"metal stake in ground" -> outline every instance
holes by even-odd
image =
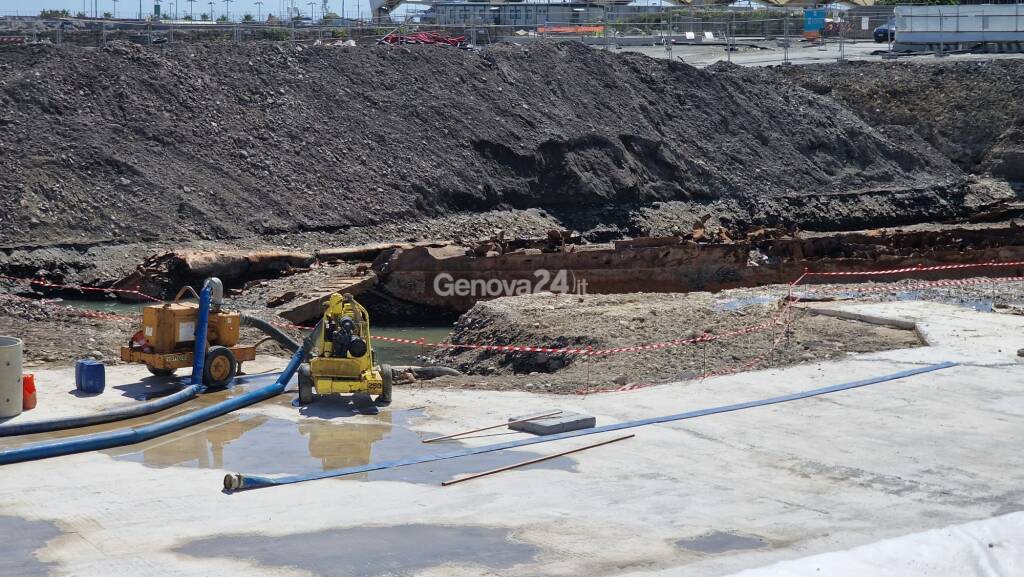
[[[588,354],[586,355],[587,365],[586,393],[589,394],[589,390],[591,379],[591,358],[593,355],[589,352],[592,350],[592,346],[588,345]]]
[[[705,339],[702,343],[702,371],[701,378],[703,379],[707,374],[707,342]],[[709,335],[705,330],[704,336],[705,338]]]

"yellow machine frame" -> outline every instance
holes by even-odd
[[[355,325],[354,335],[364,340],[367,348],[366,354],[359,357],[333,357],[333,343],[326,338],[326,331],[322,331],[316,346],[315,356],[310,360],[310,375],[317,394],[384,394],[384,381],[379,367],[374,365],[368,312],[348,294],[343,295],[333,294],[328,301],[323,318],[325,329],[329,322],[339,322],[344,317],[350,317]]]

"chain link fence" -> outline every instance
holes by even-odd
[[[331,22],[303,20],[267,22],[159,21],[72,18],[52,19],[0,16],[0,45],[36,42],[97,47],[116,40],[139,44],[280,42],[341,44],[350,41],[364,46],[386,40],[391,44],[443,43],[467,48],[505,42],[524,44],[540,41],[575,40],[598,49],[639,52],[656,57],[679,59],[699,67],[723,60],[746,64],[777,64],[852,59],[879,59],[900,56],[893,52],[892,35],[885,27],[893,23],[893,7],[857,7],[845,10],[826,10],[818,32],[805,33],[805,10],[781,7],[748,9],[722,7],[551,5],[465,3],[461,4],[435,4],[416,18],[398,22],[388,18],[373,20],[338,19]]]

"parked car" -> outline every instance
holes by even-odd
[[[873,33],[874,41],[878,43],[893,41],[895,39],[896,27],[894,22],[890,22],[875,28]]]

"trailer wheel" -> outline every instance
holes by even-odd
[[[381,377],[383,382],[383,393],[377,397],[375,404],[383,406],[390,405],[392,398],[393,376],[393,371],[390,365],[382,364],[380,368]]]
[[[158,368],[153,366],[149,364],[146,364],[147,369],[152,375],[160,377],[165,377],[173,375],[177,369],[169,368]]]
[[[298,398],[300,405],[306,405],[311,404],[314,400],[314,393],[313,380],[310,371],[310,366],[307,364],[301,364],[298,370]]]
[[[212,346],[209,350],[206,356],[203,371],[203,383],[207,386],[213,388],[222,388],[228,385],[237,374],[238,363],[234,355],[230,349],[222,346]]]

